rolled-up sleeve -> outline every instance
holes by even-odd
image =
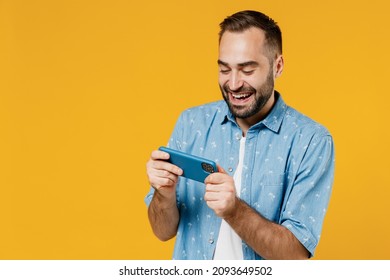
[[[310,253],[312,257],[319,242],[323,222],[331,194],[334,177],[334,167],[335,163],[334,156],[334,146],[332,138],[329,134],[315,135],[305,149],[301,162],[292,187],[285,207],[281,216],[280,223],[291,231]]]

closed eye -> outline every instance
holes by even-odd
[[[245,75],[249,75],[253,74],[255,70],[242,70],[242,71]]]
[[[228,74],[231,70],[229,69],[220,69],[220,73],[224,74]]]

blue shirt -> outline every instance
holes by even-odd
[[[310,253],[312,257],[319,241],[323,222],[331,193],[334,173],[334,148],[332,138],[326,128],[286,105],[280,95],[276,92],[276,103],[266,118],[248,129],[246,139],[240,198],[264,217],[289,229]],[[169,142],[169,147],[213,160],[220,164],[232,177],[238,164],[239,148],[242,133],[224,100],[185,110],[179,118]],[[180,213],[180,217],[173,257],[175,259],[212,259],[214,252],[222,218],[217,217],[204,201],[205,184],[180,177],[177,187],[177,206]],[[243,241],[242,247],[244,259],[263,259]],[[152,187],[144,201],[149,205],[154,192]]]

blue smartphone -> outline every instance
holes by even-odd
[[[199,182],[203,183],[206,177],[212,173],[219,171],[215,162],[201,157],[196,156],[176,150],[161,146],[159,150],[169,153],[171,157],[167,161],[181,168],[183,172],[182,176]]]

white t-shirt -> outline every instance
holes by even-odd
[[[214,255],[214,260],[243,260],[242,240],[224,219],[222,221]],[[239,160],[237,168],[233,178],[235,183],[236,191],[237,196],[240,197],[241,185],[241,178],[243,166],[243,162],[245,151],[245,142],[246,138],[242,137],[240,141]]]

